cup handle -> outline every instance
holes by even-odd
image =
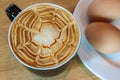
[[[6,9],[6,13],[8,17],[12,22],[16,16],[21,12],[21,9],[14,4],[13,3],[9,5]]]

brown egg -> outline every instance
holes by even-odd
[[[120,51],[120,33],[119,29],[118,29],[114,26],[111,24],[106,23],[102,22],[94,22],[90,24],[86,27],[85,34],[88,41],[93,47],[94,48],[99,52],[107,54],[115,53],[119,51]]]
[[[97,21],[101,21],[110,22],[116,19],[120,18],[120,0],[93,0],[89,6],[88,7],[87,13],[89,18],[91,22]]]

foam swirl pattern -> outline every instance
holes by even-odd
[[[48,5],[40,5],[38,6],[34,6],[23,12],[22,15],[19,16],[13,24],[10,35],[11,47],[12,45],[13,50],[18,57],[25,63],[30,65],[31,66],[43,68],[41,67],[51,67],[59,64],[68,59],[72,54],[75,50],[78,45],[79,39],[80,38],[78,26],[76,22],[72,16],[69,13],[62,9]]]

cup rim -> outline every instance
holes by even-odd
[[[81,36],[81,31],[80,26],[79,26],[77,21],[70,11],[69,11],[65,8],[56,4],[50,3],[36,3],[38,4],[33,4],[27,7],[20,12],[11,23],[8,31],[8,44],[13,56],[14,56],[16,60],[24,66],[32,69],[39,70],[50,70],[58,68],[62,66],[71,60],[75,55],[76,54],[79,47],[80,46],[81,38],[82,34]],[[12,26],[18,17],[24,12],[32,7],[37,6],[39,5],[49,5],[54,7],[58,7],[58,8],[62,9],[71,15],[76,22],[79,30],[79,40],[76,48],[70,57],[63,62],[55,66],[49,67],[44,68],[36,67],[29,65],[21,60],[15,53],[13,49],[12,50],[12,46],[10,40],[10,34]]]

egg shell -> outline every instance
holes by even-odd
[[[85,34],[88,41],[93,47],[95,49],[99,52],[107,54],[110,54],[115,53],[120,51],[120,30],[111,24],[106,23],[102,22],[94,22],[90,24],[88,24],[87,28],[86,26]]]
[[[88,17],[91,22],[99,21],[110,22],[119,18],[120,18],[120,0],[93,0],[89,6],[88,5],[87,13]]]

